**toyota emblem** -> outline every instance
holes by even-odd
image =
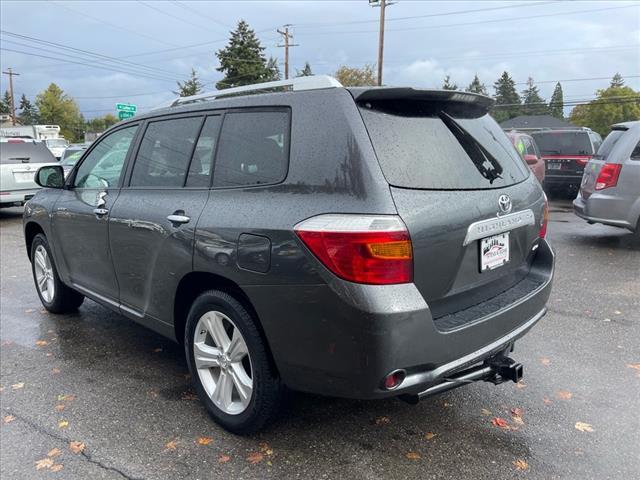
[[[505,194],[502,194],[498,199],[499,208],[501,213],[505,214],[509,213],[512,209],[512,202],[509,196]]]

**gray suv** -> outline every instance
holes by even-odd
[[[77,309],[85,296],[183,344],[196,390],[213,418],[230,431],[247,434],[260,428],[275,412],[284,388],[357,399],[401,398],[409,402],[478,380],[497,383],[520,380],[523,367],[508,356],[517,341],[545,315],[553,275],[554,255],[546,240],[547,208],[543,190],[502,130],[488,114],[492,100],[475,94],[405,88],[344,88],[331,77],[315,76],[180,98],[170,106],[120,123],[97,139],[65,179],[60,166],[41,168],[36,179],[44,188],[25,206],[24,233],[38,293],[45,308],[56,314]]]

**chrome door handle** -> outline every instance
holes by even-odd
[[[95,208],[93,211],[94,214],[98,216],[103,216],[107,214],[108,214],[109,210],[105,208]]]
[[[185,215],[180,215],[172,214],[166,217],[173,224],[185,224],[189,222],[191,218]]]

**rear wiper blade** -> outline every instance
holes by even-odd
[[[441,111],[439,116],[444,123],[454,135],[469,157],[481,175],[488,180],[491,185],[497,178],[502,178],[503,168],[496,158],[492,155],[467,131],[446,112]]]

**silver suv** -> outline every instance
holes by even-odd
[[[611,131],[594,157],[585,168],[579,194],[573,203],[575,214],[591,223],[599,223],[628,229],[640,236],[640,120],[613,125]]]

